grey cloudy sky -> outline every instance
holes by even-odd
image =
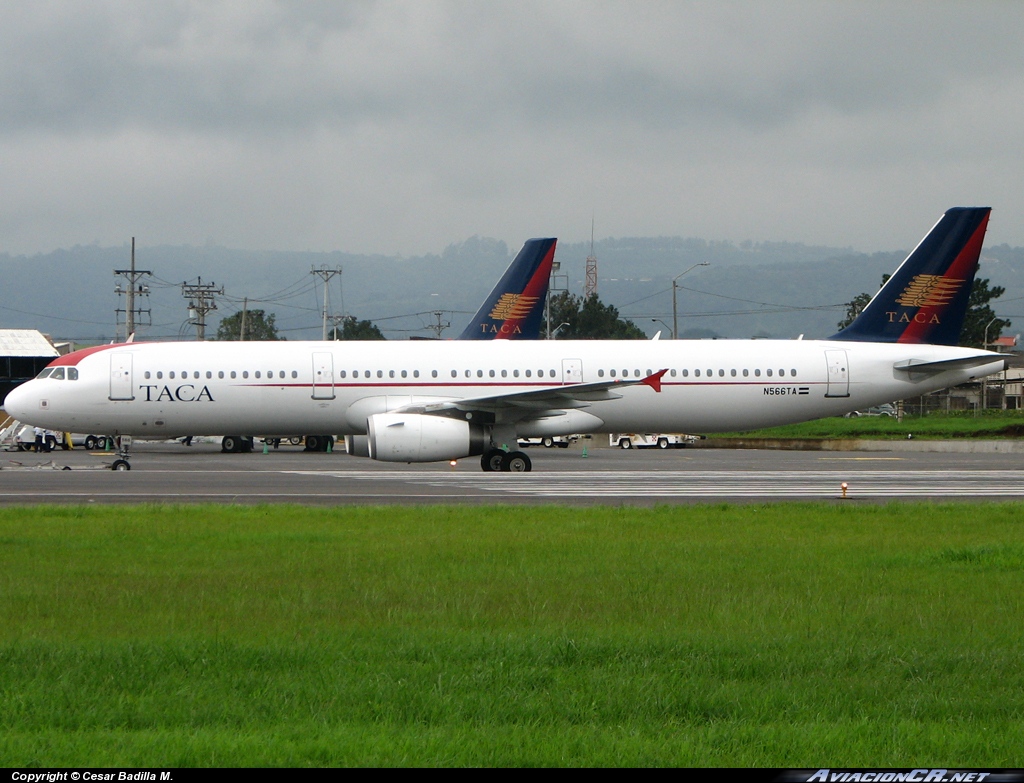
[[[79,244],[119,245],[135,234],[143,245],[208,243],[244,248],[421,254],[473,235],[497,237],[515,248],[529,236],[554,235],[573,242],[589,237],[592,215],[598,237],[676,235],[735,240],[788,240],[874,250],[908,248],[952,205],[992,205],[989,243],[1024,244],[1024,2],[559,2],[269,2],[0,1],[0,252],[30,253]]]

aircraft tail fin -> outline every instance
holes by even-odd
[[[539,238],[528,240],[458,339],[463,340],[498,339],[537,339],[540,335],[540,329],[557,240],[553,238]]]
[[[914,343],[954,345],[958,343],[974,280],[991,207],[958,207],[949,209],[852,323],[828,339],[870,342]]]

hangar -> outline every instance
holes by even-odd
[[[48,337],[38,331],[29,329],[0,329],[0,406],[13,388],[34,377],[55,358],[60,354]]]

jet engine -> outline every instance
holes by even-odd
[[[349,454],[369,457],[380,461],[399,462],[428,462],[454,459],[482,454],[487,441],[483,428],[467,421],[445,417],[419,414],[381,413],[368,416],[368,436],[346,436],[346,445]]]

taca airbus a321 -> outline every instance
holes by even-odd
[[[607,341],[233,342],[130,343],[87,348],[57,359],[37,377],[9,393],[5,408],[19,420],[54,430],[108,432],[124,436],[167,437],[245,431],[284,436],[298,432],[331,432],[345,435],[348,453],[391,462],[449,461],[479,455],[484,471],[529,471],[530,457],[515,449],[517,438],[630,431],[709,433],[753,429],[820,418],[949,387],[1001,371],[1005,360],[997,353],[956,346],[977,267],[990,208],[953,208],[946,212],[851,326],[825,340]],[[114,468],[129,468],[124,452]]]

